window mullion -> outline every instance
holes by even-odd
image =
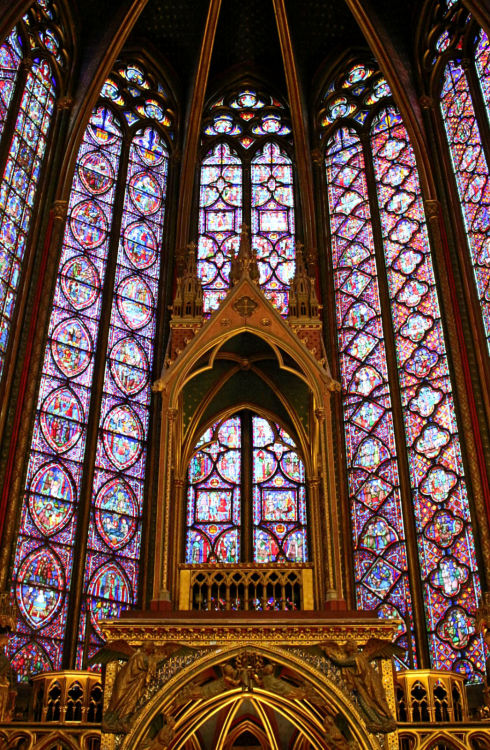
[[[369,133],[365,132],[360,136],[363,148],[371,216],[380,301],[381,315],[386,355],[389,386],[390,390],[400,487],[408,560],[408,578],[412,595],[414,622],[418,649],[418,667],[429,668],[430,664],[425,626],[425,617],[417,548],[417,542],[413,511],[410,480],[400,387],[397,375],[397,357],[391,313],[391,304],[384,256],[383,237],[375,189],[376,181],[371,151]]]
[[[76,586],[71,587],[67,621],[77,624],[68,630],[64,646],[63,669],[74,668],[77,649],[78,626],[81,610],[92,492],[101,405],[105,374],[106,356],[113,298],[119,241],[123,210],[124,198],[129,158],[130,139],[127,135],[123,148],[117,180],[111,236],[109,245],[107,267],[104,284],[98,341],[94,359],[94,375],[90,403],[90,412],[87,428],[86,446],[81,486],[76,537],[74,548],[74,566],[72,574],[72,581],[76,581]],[[87,612],[86,644],[90,634],[90,619]]]
[[[251,198],[251,166],[250,161],[242,161],[243,167],[243,179],[242,184],[243,188],[242,211],[242,224],[244,224],[251,228],[252,217]]]
[[[31,58],[23,58],[20,63],[14,90],[9,106],[7,115],[5,119],[2,136],[0,142],[0,177],[3,179],[4,172],[7,160],[11,149],[12,137],[15,132],[15,126],[17,119],[28,76],[32,66],[32,62]]]
[[[240,558],[242,562],[252,562],[254,558],[253,553],[253,458],[252,431],[252,417],[249,410],[242,412],[241,418],[242,438],[242,474],[241,501],[242,505],[241,512],[241,533],[242,537],[240,546],[241,552]]]

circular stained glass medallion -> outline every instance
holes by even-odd
[[[124,604],[130,603],[130,588],[127,580],[123,573],[115,563],[108,563],[100,568],[91,579],[88,589],[88,603],[92,624],[102,638],[102,634],[99,624],[99,620],[117,618],[122,610],[125,609]]]
[[[124,233],[124,247],[127,257],[136,268],[143,270],[151,266],[155,261],[157,250],[157,240],[154,233],[151,230],[144,222],[137,222],[127,227]]]
[[[153,312],[153,297],[147,284],[141,279],[136,276],[131,276],[123,280],[119,285],[117,292],[117,303],[119,311],[125,323],[133,330],[138,330],[147,324],[151,319]]]
[[[30,553],[21,564],[18,574],[18,580],[16,586],[16,596],[19,609],[31,627],[37,629],[42,627],[50,621],[58,609],[63,599],[63,593],[65,586],[64,576],[61,564],[57,557],[47,548],[41,548]]]
[[[141,452],[141,442],[143,438],[143,429],[140,420],[133,410],[128,406],[115,406],[106,416],[103,425],[103,441],[106,452],[111,462],[118,470],[127,468],[136,462]]]
[[[126,394],[133,395],[139,392],[148,381],[149,362],[144,351],[134,338],[129,337],[121,340],[113,347],[110,357],[111,361],[110,365],[112,374],[119,389]]]
[[[112,166],[109,161],[103,154],[98,151],[93,151],[84,155],[79,165],[79,173],[81,181],[88,191],[98,195],[106,192],[110,187],[114,178],[114,172]]]
[[[81,423],[84,418],[82,405],[73,391],[67,387],[62,387],[53,391],[47,396],[42,405],[40,418],[41,428],[48,445],[55,451],[61,453],[67,451],[75,445],[81,435],[82,429]]]
[[[88,249],[92,249],[100,245],[106,237],[107,233],[107,220],[100,206],[94,200],[85,200],[76,205],[72,212],[70,220],[70,226],[76,240],[84,247]]]
[[[54,361],[63,374],[67,377],[75,377],[85,370],[91,360],[92,352],[92,342],[89,334],[85,326],[76,318],[70,318],[58,324],[53,332],[51,344],[51,348]]]
[[[135,533],[138,514],[138,502],[129,484],[120,478],[116,478],[109,481],[103,486],[97,495],[95,503],[96,508],[95,515],[96,525],[99,533],[106,544],[113,549],[119,549],[128,543]]]
[[[82,255],[67,260],[61,272],[61,284],[62,290],[66,298],[73,307],[77,310],[81,310],[86,308],[93,304],[99,293],[100,284],[98,274],[96,269],[92,262]]]
[[[32,480],[29,487],[29,509],[35,524],[41,533],[50,536],[64,527],[72,515],[75,496],[74,484],[68,471],[58,463],[52,462],[41,467]]]
[[[141,213],[145,215],[149,215],[155,213],[161,205],[162,195],[162,191],[160,186],[154,177],[148,171],[142,171],[132,177],[129,186],[129,191],[131,199],[136,209]]]

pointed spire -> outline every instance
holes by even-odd
[[[231,252],[230,285],[238,283],[243,276],[248,275],[253,282],[258,283],[260,275],[255,251],[252,250],[251,246],[249,229],[246,224],[242,224],[238,254],[235,256],[234,252]]]
[[[302,318],[315,319],[318,317],[319,305],[316,290],[315,279],[308,275],[304,259],[303,246],[301,243],[296,243],[296,265],[295,274],[291,281],[289,299],[289,310],[288,319],[295,319]]]
[[[173,303],[173,310],[172,319],[179,318],[201,318],[203,309],[203,296],[202,285],[197,273],[196,250],[196,244],[192,242],[187,245],[187,255],[185,261],[185,266],[182,274],[177,277],[176,286],[176,290]]]

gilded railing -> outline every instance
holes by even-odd
[[[180,610],[223,611],[310,610],[314,609],[313,592],[313,575],[312,564],[277,563],[268,565],[250,564],[232,564],[219,563],[207,565],[180,565],[180,585],[179,606]]]
[[[32,677],[33,687],[33,692],[31,708],[31,720],[39,722],[74,723],[100,723],[102,716],[103,695],[100,675],[94,672],[72,671],[43,673]]]
[[[405,670],[397,673],[396,693],[398,721],[411,723],[426,722],[463,722],[468,720],[469,716],[464,680],[465,676],[456,672],[437,670],[421,670]]]

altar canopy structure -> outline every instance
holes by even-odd
[[[108,0],[102,11],[94,1],[0,0],[0,634],[0,742],[10,748],[98,750],[240,748],[489,748],[490,689],[486,670],[489,644],[490,495],[488,486],[490,279],[489,165],[490,161],[490,13],[485,4],[467,0],[418,0],[413,4],[359,0],[202,0],[189,4],[158,0]]]

